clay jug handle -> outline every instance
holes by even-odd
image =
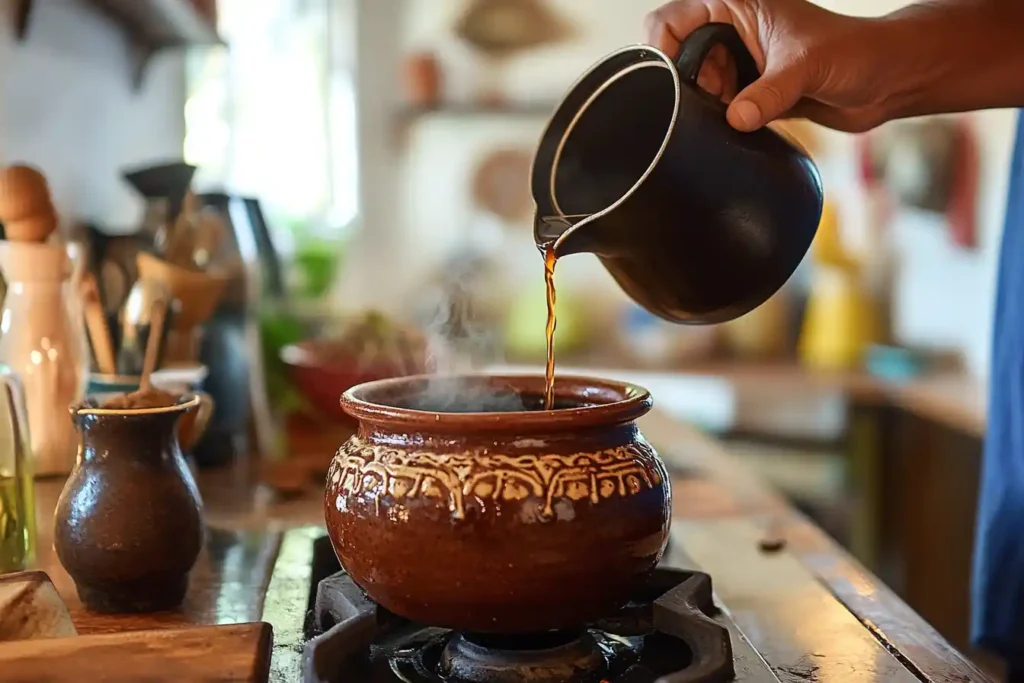
[[[760,78],[760,72],[754,59],[733,25],[722,23],[709,23],[698,28],[682,41],[679,54],[676,59],[676,65],[681,81],[696,87],[698,75],[703,64],[710,51],[715,45],[722,44],[733,57],[736,69],[738,92]]]
[[[198,441],[205,431],[215,407],[215,402],[211,395],[203,391],[195,391],[194,393],[199,397],[200,401],[197,412],[194,428],[194,438]]]
[[[215,402],[209,394],[203,391],[196,390],[192,392],[199,400],[198,406],[194,410],[196,416],[183,419],[179,424],[178,428],[179,444],[184,452],[190,451],[204,434],[215,407]]]

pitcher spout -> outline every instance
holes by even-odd
[[[535,245],[543,252],[551,247],[557,259],[567,255],[593,251],[587,236],[590,232],[591,222],[594,217],[590,215],[559,215],[557,216],[538,216],[535,221],[534,230]]]

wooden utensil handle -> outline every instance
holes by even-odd
[[[108,325],[99,296],[98,287],[93,276],[89,274],[83,274],[79,288],[84,310],[86,324],[97,365],[103,374],[116,374],[116,364],[112,342]]]
[[[162,342],[163,332],[165,325],[167,309],[167,302],[161,298],[153,303],[153,308],[150,318],[149,329],[140,385],[140,389],[149,389],[151,385],[150,380],[151,374],[156,368],[159,353]]]

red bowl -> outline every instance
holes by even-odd
[[[384,363],[376,365],[360,365],[353,359],[324,358],[325,353],[330,351],[330,340],[316,339],[286,346],[281,349],[280,357],[287,369],[291,381],[302,395],[325,417],[356,426],[356,421],[345,413],[340,406],[340,396],[351,387],[370,381],[426,372],[428,368],[421,366],[407,368],[395,363]]]

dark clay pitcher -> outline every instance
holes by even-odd
[[[124,613],[149,612],[177,607],[185,597],[189,573],[197,559],[203,542],[202,508],[197,486],[182,456],[175,429],[181,415],[197,409],[201,399],[193,394],[179,397],[174,405],[149,408],[106,409],[97,407],[95,398],[71,407],[72,416],[81,439],[77,463],[65,485],[55,511],[54,545],[61,563],[74,581],[82,604],[95,611]]]
[[[556,257],[583,252],[595,253],[627,294],[650,312],[673,322],[696,324],[718,323],[737,318],[765,302],[792,275],[809,248],[821,216],[823,196],[818,169],[803,149],[767,127],[748,134],[737,131],[726,122],[724,103],[697,87],[697,75],[707,54],[717,44],[723,44],[734,57],[740,89],[760,77],[755,62],[731,24],[708,24],[693,32],[683,43],[676,62],[654,47],[637,46],[620,49],[594,66],[573,86],[556,111],[542,136],[532,170],[532,193],[537,206],[535,239],[539,246],[552,244]]]

